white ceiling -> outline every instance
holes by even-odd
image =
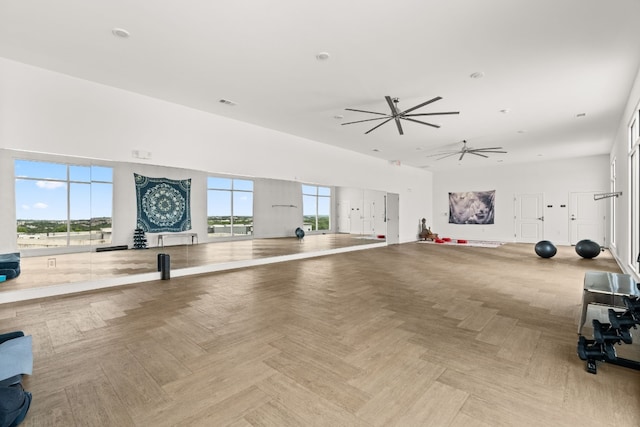
[[[459,165],[457,156],[438,161],[427,155],[457,148],[465,138],[471,148],[502,146],[509,154],[496,154],[487,159],[466,155],[461,166],[480,166],[608,153],[640,63],[640,0],[331,0],[315,1],[293,0],[266,1],[158,0],[0,0],[0,56],[247,122],[403,164],[435,170]],[[399,135],[393,120],[367,135],[363,134],[380,121],[341,126],[344,122],[369,119],[371,115],[344,110],[350,108],[388,113],[385,95],[400,98],[399,108],[406,109],[440,95],[443,99],[412,112],[416,113],[457,111],[461,114],[422,118],[442,126],[438,129],[403,120],[404,136]],[[129,30],[131,37],[124,39],[111,35],[113,27]],[[330,58],[322,62],[315,58],[319,52],[329,52]],[[233,100],[235,107],[219,103],[219,99]],[[480,80],[469,77],[478,71],[485,74]]]

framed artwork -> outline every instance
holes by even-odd
[[[456,224],[494,224],[495,189],[491,191],[463,192],[449,193],[449,223]]]

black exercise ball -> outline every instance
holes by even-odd
[[[534,248],[537,255],[543,258],[550,258],[557,254],[557,248],[553,244],[553,243],[547,240],[542,240],[537,243]]]
[[[589,259],[597,257],[600,254],[601,250],[599,243],[586,239],[578,242],[575,247],[575,250],[578,255],[584,258]]]
[[[303,239],[305,235],[305,234],[304,230],[298,227],[295,231],[296,237],[299,239]]]

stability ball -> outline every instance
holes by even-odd
[[[542,240],[537,243],[534,248],[537,255],[543,258],[550,258],[557,254],[557,248],[553,244],[553,243],[547,240]]]
[[[578,242],[575,247],[575,250],[578,255],[584,258],[589,259],[597,257],[601,251],[600,245],[593,241],[586,239]]]
[[[305,234],[304,230],[299,227],[295,230],[296,237],[300,240],[301,240],[304,238]]]

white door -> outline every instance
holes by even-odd
[[[395,193],[387,193],[386,199],[386,211],[385,216],[387,228],[386,237],[387,244],[399,244],[399,194]]]
[[[374,231],[374,224],[375,206],[374,202],[369,200],[365,200],[363,204],[362,221],[362,235],[373,235]]]
[[[350,206],[349,216],[350,228],[350,234],[363,234],[363,216],[362,218],[363,210],[363,200],[355,200]]]
[[[515,238],[516,242],[529,243],[534,243],[542,240],[544,235],[543,194],[520,194],[515,196]]]
[[[570,226],[570,244],[573,245],[582,240],[587,239],[591,240],[605,247],[605,212],[603,200],[594,201],[594,194],[599,192],[576,192],[570,194],[570,210],[569,214]]]
[[[342,200],[338,202],[338,209],[337,207],[338,214],[338,218],[337,233],[350,233],[350,200]]]

